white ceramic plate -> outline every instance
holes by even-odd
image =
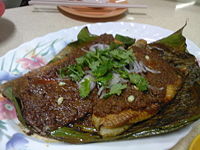
[[[16,117],[14,108],[10,102],[2,97],[0,97],[0,150],[5,150],[53,150],[57,149],[62,150],[105,150],[109,150],[113,149],[118,150],[124,149],[129,150],[145,150],[149,149],[156,150],[164,150],[168,149],[174,145],[179,140],[189,132],[192,126],[187,126],[175,132],[163,135],[126,141],[122,141],[110,142],[76,145],[64,143],[48,143],[43,140],[40,140],[36,138],[24,135],[20,129],[17,124],[19,123]],[[3,82],[17,77],[25,73],[30,70],[41,66],[46,64],[50,60],[61,50],[70,42],[76,40],[77,34],[83,26],[80,26],[66,29],[53,33],[47,35],[33,40],[24,44],[13,50],[12,50],[5,55],[0,58],[0,82],[3,83]],[[91,24],[87,25],[91,33],[98,34],[98,35],[104,33],[116,34],[116,33],[132,37],[145,39],[149,42],[155,41],[172,33],[172,31],[158,27],[150,25],[134,23],[114,22],[104,23]],[[200,58],[200,50],[191,40],[187,40],[188,49],[190,53],[194,54],[198,58]]]

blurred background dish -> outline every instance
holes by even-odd
[[[118,16],[124,13],[129,9],[125,8],[111,8],[107,7],[101,8],[83,7],[70,7],[62,6],[58,6],[58,8],[62,13],[66,13],[77,16],[89,18],[108,18]],[[112,3],[122,3],[126,4],[129,2],[126,0],[110,0],[107,2]]]
[[[6,8],[10,8],[19,7],[21,4],[22,0],[3,0],[5,4]],[[1,1],[2,0],[0,0],[0,1]]]
[[[5,6],[3,2],[3,1],[0,0],[0,16],[2,16],[5,10]]]

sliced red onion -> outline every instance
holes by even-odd
[[[83,48],[81,48],[81,50],[87,53],[89,51]]]
[[[106,94],[105,90],[103,90],[101,95],[100,98],[100,99],[104,97]]]
[[[125,50],[125,48],[121,46],[119,47],[118,48],[118,49],[123,50]]]
[[[91,45],[89,49],[91,51],[96,51],[98,49],[99,50],[103,50],[109,48],[109,45],[105,44],[93,44],[95,45]]]
[[[147,71],[152,73],[157,74],[162,73],[160,71],[154,70],[147,67],[146,68]]]
[[[89,75],[84,76],[82,80],[78,83],[78,87],[80,88],[81,83],[86,79],[88,79],[90,82],[90,91],[94,89],[96,85],[96,82],[94,82],[94,77],[92,75],[88,74]]]
[[[113,76],[111,80],[110,81],[109,85],[110,87],[115,84],[122,83],[127,83],[128,81],[120,77],[120,75],[116,73],[113,73]]]
[[[160,87],[160,88],[154,86],[148,85],[148,88],[154,90],[160,90],[158,91],[164,90],[164,87]]]
[[[134,73],[132,72],[136,73],[140,73],[145,72],[143,73],[150,72],[156,74],[162,73],[159,71],[151,69],[143,64],[143,62],[139,61],[141,62],[135,61],[133,63],[129,64],[129,69],[131,69],[127,71],[130,73]]]
[[[100,96],[104,89],[103,85],[102,87],[99,88],[97,95]]]
[[[110,80],[110,84],[111,86],[120,82],[120,75],[116,73],[113,73],[112,79]]]

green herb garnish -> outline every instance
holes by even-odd
[[[147,90],[148,86],[148,83],[146,79],[140,75],[133,73],[135,74],[129,74],[129,78],[131,83],[135,84],[139,89],[140,91],[144,91]]]
[[[109,74],[108,72],[105,76],[98,78],[97,79],[97,83],[101,86],[107,86],[108,85],[110,80],[112,79],[113,75],[110,71]]]
[[[117,83],[119,84],[115,84],[111,86],[110,91],[110,92],[105,95],[104,98],[106,98],[112,95],[117,94],[115,95],[120,95],[123,89],[127,88],[127,85],[125,84]]]
[[[79,64],[73,64],[75,65],[70,65],[67,67],[62,68],[59,70],[59,74],[61,78],[64,78],[69,77],[74,81],[80,81],[83,77],[85,74],[82,68]]]
[[[80,96],[83,98],[87,97],[89,95],[90,91],[90,83],[91,81],[89,79],[85,78],[84,81],[83,80],[80,84],[79,93],[80,91]]]
[[[59,75],[63,78],[68,77],[77,82],[81,82],[79,88],[80,95],[83,99],[88,96],[90,92],[90,84],[95,81],[99,88],[103,87],[105,89],[109,90],[105,97],[108,97],[112,95],[120,95],[123,89],[124,89],[128,86],[118,82],[113,86],[111,81],[114,73],[120,75],[120,77],[130,81],[133,84],[137,86],[139,90],[143,91],[147,90],[148,81],[144,78],[138,74],[132,74],[127,72],[128,66],[135,61],[135,58],[132,51],[121,48],[121,47],[126,47],[132,45],[136,40],[126,36],[119,35],[117,34],[114,38],[122,43],[117,44],[113,42],[109,47],[102,50],[97,49],[94,51],[89,51],[84,55],[76,59],[76,63],[67,67],[60,69]],[[91,40],[96,37],[89,33],[88,29],[84,27],[78,35],[78,42],[86,42]],[[88,74],[95,80],[93,82],[88,79],[84,79],[84,76]],[[83,80],[85,81],[80,81]],[[116,79],[119,80],[121,79]]]

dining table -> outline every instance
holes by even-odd
[[[57,6],[32,5],[14,8],[6,9],[4,14],[0,18],[0,58],[8,52],[24,43],[45,35],[49,33],[55,32],[63,29],[90,24],[109,22],[123,22],[145,24],[156,26],[170,30],[175,31],[180,28],[187,23],[183,33],[185,37],[191,41],[200,49],[200,1],[190,0],[128,0],[128,3],[133,4],[137,4],[146,5],[148,8],[130,8],[124,13],[118,16],[107,18],[86,18],[69,14],[61,11]],[[187,150],[194,137],[200,134],[200,123],[197,122],[188,134],[184,137],[179,140],[170,150]],[[0,141],[1,144],[1,138]]]

